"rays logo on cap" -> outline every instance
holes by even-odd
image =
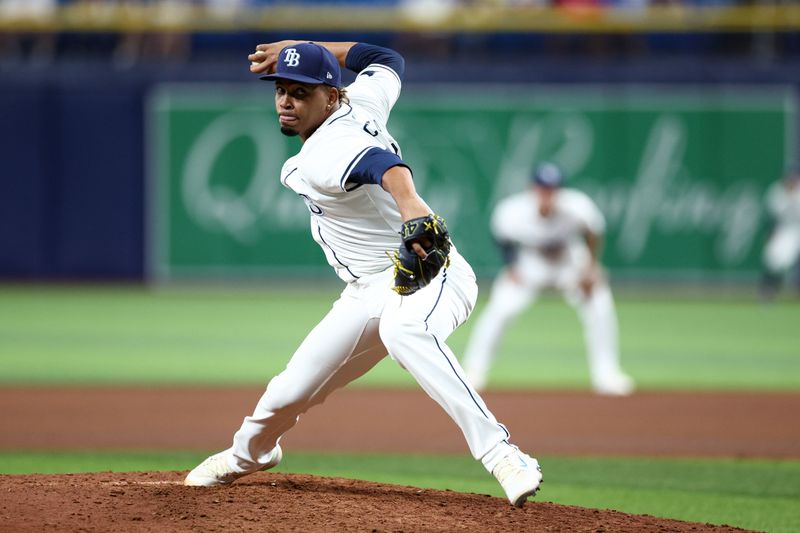
[[[261,80],[288,80],[308,84],[325,84],[338,88],[341,84],[341,71],[339,61],[334,54],[324,47],[316,43],[308,42],[303,42],[285,47],[281,51],[276,64],[274,73],[261,76]]]
[[[295,67],[299,65],[300,55],[295,48],[289,48],[285,50],[286,54],[285,55],[284,62],[290,67]]]

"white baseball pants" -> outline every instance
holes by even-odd
[[[467,319],[478,297],[475,276],[467,262],[453,249],[450,267],[438,275],[430,285],[410,296],[401,297],[392,290],[393,280],[392,269],[360,279],[348,285],[325,318],[311,331],[291,358],[285,370],[271,380],[251,416],[246,417],[235,435],[231,449],[235,465],[243,471],[255,471],[267,462],[269,454],[284,434],[296,424],[300,416],[313,406],[322,403],[329,394],[361,376],[388,354],[410,373],[430,396],[441,405],[463,432],[472,455],[483,462],[489,472],[508,451],[508,431],[496,419],[467,380],[455,356],[445,342],[452,331]]]
[[[800,226],[794,225],[782,225],[777,227],[769,239],[764,250],[764,264],[770,272],[777,274],[783,274],[789,270],[800,257]]]

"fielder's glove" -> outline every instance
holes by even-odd
[[[444,219],[436,215],[429,215],[425,217],[414,218],[403,223],[400,233],[403,242],[391,257],[395,266],[395,285],[393,289],[401,295],[410,295],[429,284],[441,270],[449,265],[449,256],[451,244]],[[422,247],[426,254],[424,258],[419,256],[411,245],[416,242]]]

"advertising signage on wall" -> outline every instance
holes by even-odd
[[[423,198],[447,219],[456,244],[480,275],[492,274],[501,264],[489,232],[490,209],[500,198],[526,187],[532,167],[542,160],[556,161],[567,172],[568,184],[588,192],[603,210],[609,226],[603,259],[618,277],[657,279],[747,278],[760,268],[760,250],[767,222],[763,206],[763,192],[795,158],[796,96],[785,88],[598,86],[575,88],[545,86],[464,88],[437,86],[405,90],[390,119],[389,129],[399,142]],[[308,211],[303,201],[277,179],[284,160],[299,150],[298,140],[283,137],[277,128],[271,93],[261,86],[249,90],[238,86],[166,85],[155,92],[149,107],[150,195],[150,273],[158,278],[271,275],[323,276],[327,267],[321,252],[309,235]]]

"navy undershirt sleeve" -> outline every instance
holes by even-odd
[[[397,52],[391,49],[377,46],[365,43],[358,43],[351,47],[347,55],[345,63],[346,68],[355,72],[360,72],[371,64],[380,64],[391,68],[398,76],[402,80],[404,72],[404,58]]]
[[[403,166],[408,167],[396,153],[380,148],[374,147],[365,154],[351,171],[346,181],[347,183],[370,184],[374,184],[381,185],[383,176],[386,171],[395,166]]]

